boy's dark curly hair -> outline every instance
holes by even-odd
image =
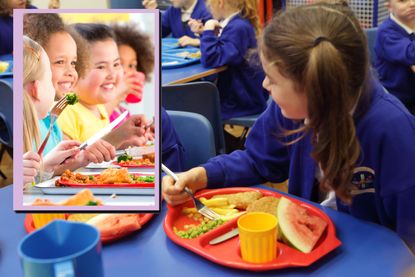
[[[144,73],[147,81],[151,80],[151,74],[154,69],[154,46],[150,38],[150,36],[139,30],[137,25],[131,22],[126,24],[115,24],[111,25],[112,28],[116,37],[117,45],[126,45],[131,47],[135,52],[137,56],[137,70]]]
[[[39,43],[44,49],[53,34],[61,32],[65,32],[71,35],[75,42],[77,46],[77,57],[76,70],[80,79],[85,75],[87,70],[89,58],[88,57],[88,48],[86,43],[78,33],[69,26],[64,24],[61,18],[58,14],[38,13],[34,13],[30,14],[25,14],[23,21],[23,30],[24,34],[28,36],[32,39]]]
[[[9,16],[13,11],[7,5],[7,0],[0,0],[0,16]],[[29,0],[27,0],[26,3],[26,8],[27,8],[31,5],[31,1]]]

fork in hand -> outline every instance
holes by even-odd
[[[39,156],[41,156],[47,143],[51,133],[51,131],[56,120],[60,114],[65,108],[68,104],[66,97],[62,97],[53,107],[50,113],[50,125],[48,131],[48,132],[37,152]]]
[[[219,219],[219,215],[209,208],[203,204],[200,200],[196,198],[192,192],[188,187],[184,187],[184,191],[192,197],[193,201],[198,212],[207,218],[211,220]],[[163,164],[161,166],[163,171],[168,175],[172,177],[177,183],[179,177],[168,168]]]

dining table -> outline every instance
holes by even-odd
[[[164,85],[181,84],[186,83],[208,77],[221,72],[227,69],[227,66],[223,66],[216,68],[207,68],[203,66],[200,62],[192,64],[181,67],[165,69],[162,69],[161,74],[161,80],[163,87]]]
[[[102,256],[104,272],[106,277],[151,276],[178,276],[182,277],[227,276],[359,276],[375,276],[380,277],[405,276],[405,271],[410,270],[415,262],[415,257],[406,245],[395,232],[379,225],[357,219],[346,214],[332,209],[313,204],[320,208],[328,215],[335,225],[338,239],[342,242],[342,245],[307,267],[295,267],[259,272],[235,269],[219,265],[173,243],[166,234],[163,228],[163,222],[166,215],[167,205],[163,203],[160,213],[156,214],[139,230],[130,235],[103,246]],[[27,235],[23,224],[26,214],[12,212],[12,188],[10,186],[0,190],[0,218],[2,227],[0,227],[0,276],[24,276],[17,252],[18,243]],[[258,185],[252,187],[276,191],[264,185]]]

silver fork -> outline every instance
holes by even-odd
[[[212,210],[203,204],[200,200],[196,198],[190,189],[186,187],[184,187],[184,191],[192,197],[193,201],[198,212],[207,218],[211,220],[214,220],[219,218],[220,216]],[[179,177],[168,168],[163,164],[161,166],[163,171],[168,175],[172,177],[177,183]]]
[[[50,124],[47,135],[46,136],[40,146],[37,153],[41,156],[47,143],[51,133],[51,131],[56,120],[60,114],[65,108],[68,104],[66,98],[67,97],[63,97],[54,105],[50,113]]]

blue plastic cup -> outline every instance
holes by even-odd
[[[39,277],[70,277],[74,276],[79,277],[99,277],[103,275],[102,257],[101,256],[102,248],[99,231],[92,226],[82,223],[59,220],[55,220],[44,227],[26,236],[20,243],[18,247],[18,252],[21,258],[23,268],[24,272],[24,276]]]

